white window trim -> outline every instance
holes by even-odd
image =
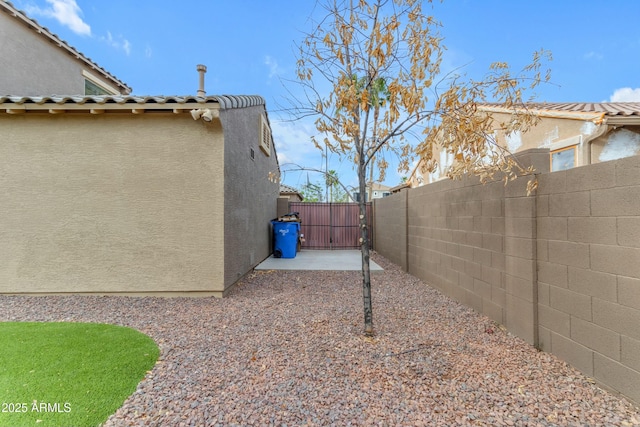
[[[576,146],[582,144],[582,135],[575,135],[575,136],[558,141],[546,146],[548,148],[552,151],[556,151],[571,146]]]
[[[90,73],[83,69],[82,73],[83,77],[88,80],[104,89],[105,91],[109,92],[113,95],[120,95],[120,92],[112,86]]]
[[[551,157],[552,153],[564,150],[570,147],[575,147],[575,162],[574,167],[580,166],[584,164],[582,156],[583,156],[582,150],[580,149],[582,145],[582,133],[556,142],[551,144],[546,147],[550,149],[550,166],[552,169],[552,164]]]

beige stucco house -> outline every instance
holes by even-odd
[[[540,119],[536,126],[525,133],[506,136],[499,133],[495,133],[495,141],[508,148],[512,154],[535,148],[546,148],[550,150],[550,171],[556,171],[568,169],[579,166],[628,157],[640,154],[640,102],[615,103],[558,103],[528,104],[527,108]],[[445,178],[444,170],[450,164],[454,157],[445,153],[440,153],[439,164],[445,166],[432,175],[420,173],[420,164],[413,172],[409,180],[410,187],[415,187]],[[498,105],[480,105],[477,110],[484,113],[491,114],[497,122],[508,122],[511,118],[509,111]]]
[[[199,65],[200,85],[196,96],[130,96],[131,88],[6,1],[0,0],[0,54],[4,65],[0,73],[0,294],[56,294],[60,293],[224,296],[236,281],[271,253],[270,222],[277,214],[279,168],[264,99],[259,96],[206,96],[204,89],[205,66]]]
[[[301,202],[304,198],[302,194],[298,190],[293,187],[284,184],[280,184],[280,197],[292,202]]]
[[[279,183],[269,176],[278,176],[278,164],[263,98],[254,96],[163,97],[105,96],[46,97],[4,97],[0,97],[0,294],[94,293],[223,296],[239,278],[270,254],[270,220],[276,216]]]
[[[127,95],[132,91],[127,85],[34,20],[5,0],[0,0],[0,55],[3,65],[0,75],[0,95],[16,95],[39,96],[59,94],[116,95]]]
[[[375,182],[373,183],[367,184],[366,189],[367,187],[367,193],[371,195],[370,200],[381,198],[385,197],[391,194],[391,187],[385,185],[380,183]]]

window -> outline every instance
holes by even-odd
[[[110,95],[111,93],[106,90],[98,85],[89,80],[85,79],[85,95]]]
[[[121,93],[119,91],[97,77],[83,69],[82,74],[84,78],[85,95],[93,96],[100,95],[118,95]]]
[[[263,152],[268,156],[270,156],[272,142],[271,135],[271,131],[267,120],[265,116],[261,114],[260,119],[260,147]]]
[[[551,170],[552,172],[564,170],[572,168],[576,166],[577,160],[577,146],[572,146],[553,151],[551,153]]]
[[[550,148],[550,168],[551,172],[564,170],[579,166],[582,162],[579,147],[582,147],[582,135],[580,134],[548,144],[543,146]]]

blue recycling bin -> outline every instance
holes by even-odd
[[[297,245],[300,228],[300,223],[295,221],[285,222],[273,220],[271,222],[273,227],[274,243],[273,254],[275,258],[295,258],[297,250]]]

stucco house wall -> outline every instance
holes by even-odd
[[[277,216],[277,199],[279,195],[279,183],[269,177],[276,176],[279,168],[273,143],[268,156],[260,147],[261,120],[267,116],[263,107],[251,107],[242,110],[222,111],[220,117],[224,129],[242,129],[243,133],[231,132],[225,133],[224,172],[224,207],[225,285],[229,286],[257,264],[269,256],[271,252],[270,233],[270,221]]]
[[[0,274],[0,292],[13,294],[92,293],[223,296],[240,277],[270,254],[268,220],[276,216],[278,183],[269,181],[267,171],[278,171],[276,156],[258,156],[258,126],[260,115],[266,114],[263,100],[258,97],[220,97],[177,99],[139,99],[131,97],[89,97],[67,102],[62,99],[10,99],[0,97]],[[194,120],[189,112],[194,106],[213,109],[216,117],[210,122]],[[250,159],[249,150],[254,145],[255,159]]]
[[[571,167],[587,165],[634,156],[640,154],[640,103],[629,103],[569,104],[555,104],[531,105],[531,111],[539,117],[539,122],[525,133],[507,136],[497,134],[497,141],[505,146],[513,153],[536,148],[548,148],[551,152],[550,164],[552,170],[559,170],[558,165],[554,165],[554,153],[575,148],[575,155]],[[483,107],[498,122],[508,122],[511,116],[501,112],[501,107]]]
[[[550,149],[549,166],[551,171],[563,170],[575,167],[640,155],[640,102],[618,102],[616,103],[565,103],[527,104],[527,109],[538,118],[537,123],[525,132],[506,135],[500,129],[502,123],[508,123],[513,120],[512,111],[497,105],[487,104],[478,106],[478,110],[484,114],[490,114],[495,122],[495,132],[488,137],[515,154],[532,149]],[[407,181],[409,186],[413,188],[446,178],[446,169],[452,164],[454,156],[436,148],[439,169],[431,174],[421,171],[422,163],[416,167]]]
[[[131,90],[122,82],[69,45],[8,2],[0,0],[0,56],[4,65],[0,74],[0,95],[26,95],[37,96],[59,94],[85,94],[85,79],[88,78],[115,95],[120,94],[128,94]]]

